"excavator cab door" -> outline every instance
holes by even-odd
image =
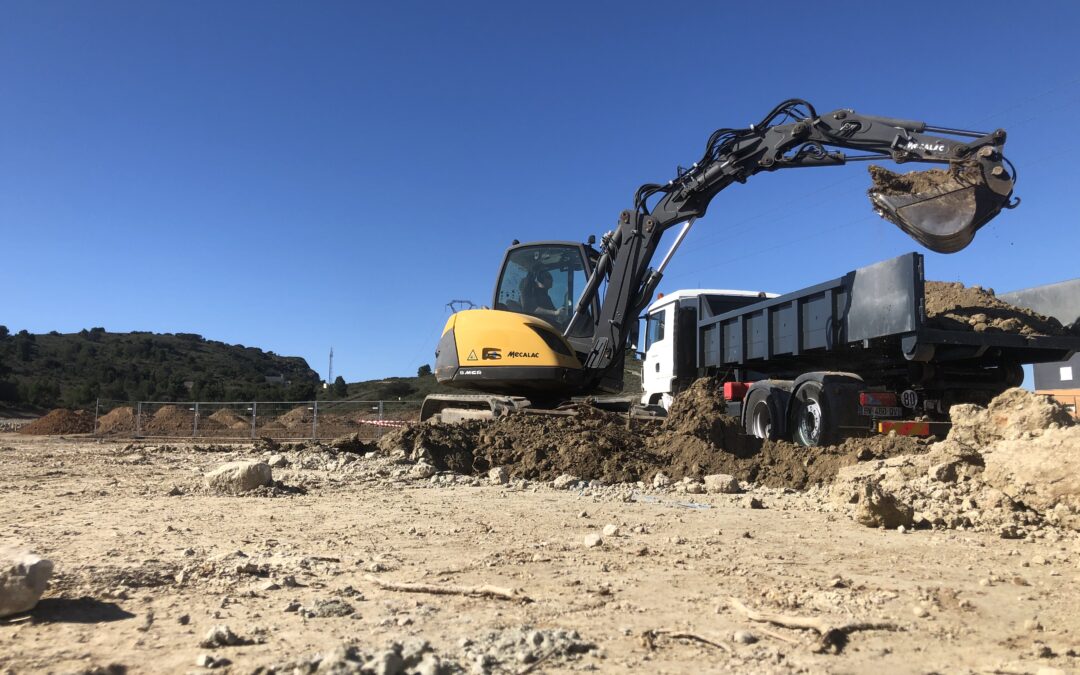
[[[576,303],[585,287],[592,269],[585,245],[573,242],[535,242],[512,246],[505,255],[493,301],[494,309],[522,313],[547,321],[561,333],[568,327],[573,316]],[[578,320],[567,337],[572,344],[578,339],[591,340],[595,330],[595,318],[599,312],[599,301],[594,298],[585,315]]]

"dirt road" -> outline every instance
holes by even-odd
[[[381,654],[395,640],[403,657],[427,652],[427,672],[740,672],[1069,672],[1080,667],[1080,549],[1074,534],[1053,530],[1022,540],[1005,540],[987,532],[874,530],[855,523],[815,490],[806,493],[760,488],[738,495],[685,494],[631,485],[556,490],[550,483],[489,484],[488,479],[447,475],[423,477],[391,458],[309,450],[283,453],[290,466],[273,470],[283,486],[258,496],[216,497],[202,488],[202,473],[228,460],[266,456],[255,447],[140,446],[2,434],[0,438],[0,536],[55,561],[52,585],[33,614],[0,622],[0,672],[101,672],[112,663],[133,672],[209,672],[195,663],[218,665],[230,672],[313,672],[318,663],[353,663],[339,645],[356,644],[364,654]],[[732,596],[753,609],[842,623],[866,621],[892,623],[895,630],[855,630],[840,653],[822,652],[814,632],[751,622],[728,602]],[[453,587],[490,585],[518,590],[513,599],[403,592],[381,588],[377,581]],[[199,646],[210,630],[226,624],[233,637],[210,641],[251,643]],[[600,534],[602,544],[587,547],[587,536]],[[672,635],[691,634],[715,644]]]

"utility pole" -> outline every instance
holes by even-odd
[[[328,386],[333,384],[333,349],[331,346],[329,354],[329,361],[327,381]]]

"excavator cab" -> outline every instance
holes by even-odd
[[[492,304],[495,309],[526,314],[548,322],[561,334],[574,338],[591,338],[597,308],[592,306],[570,327],[574,306],[586,285],[592,267],[588,249],[584,245],[571,242],[540,242],[514,245],[507,252],[501,269]]]

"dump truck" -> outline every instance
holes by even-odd
[[[1024,377],[1022,365],[1066,361],[1080,351],[1080,334],[1034,335],[946,326],[927,315],[923,255],[914,252],[848,272],[840,277],[783,295],[744,291],[682,290],[655,300],[646,311],[642,404],[664,407],[698,377],[713,376],[722,382],[729,413],[740,418],[746,433],[760,438],[792,440],[806,446],[832,444],[848,436],[892,432],[908,435],[942,435],[948,428],[950,407],[962,403],[984,404],[1008,388],[1021,385]]]

